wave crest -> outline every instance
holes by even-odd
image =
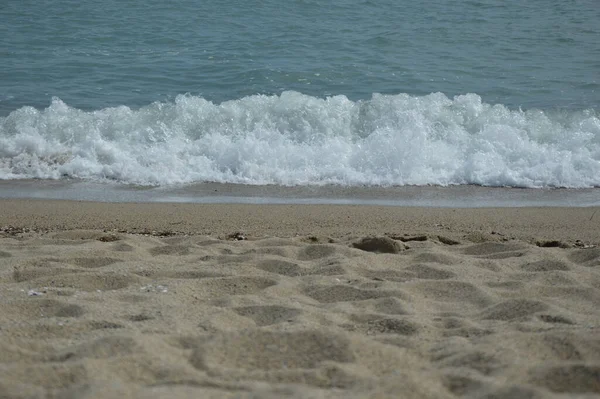
[[[216,104],[199,97],[180,95],[172,102],[157,102],[136,110],[123,106],[88,112],[70,107],[56,97],[45,110],[23,107],[0,119],[0,179],[30,178],[57,179],[65,176],[97,180],[108,179],[130,184],[163,185],[207,181],[252,184],[308,185],[435,185],[474,184],[491,186],[540,187],[600,187],[600,119],[596,110],[572,111],[511,110],[504,106],[483,103],[478,95],[470,94],[449,98],[439,92],[424,96],[374,94],[370,100],[353,102],[344,96],[318,98],[295,92],[284,92],[277,96],[256,95]]]

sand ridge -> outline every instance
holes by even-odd
[[[277,237],[177,235],[168,237],[89,230],[68,230],[43,233],[4,232],[0,242],[0,391],[5,397],[107,397],[389,397],[428,398],[477,397],[511,398],[598,397],[600,387],[600,248],[590,245],[586,248],[549,246],[498,237],[493,241],[461,239],[450,246],[432,234],[366,237]]]

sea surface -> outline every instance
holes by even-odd
[[[470,0],[452,1],[356,0],[224,1],[7,0],[0,3],[0,179],[15,183],[0,185],[0,197],[8,197],[33,183],[37,191],[51,190],[41,182],[55,181],[80,187],[142,187],[181,190],[203,196],[197,185],[214,184],[266,187],[335,187],[332,190],[440,186],[481,186],[544,189],[588,189],[584,203],[600,203],[600,4],[599,0]]]

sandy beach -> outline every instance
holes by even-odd
[[[389,398],[591,398],[600,396],[600,208],[492,208],[470,209],[328,205],[143,204],[11,199],[0,201],[0,398]]]

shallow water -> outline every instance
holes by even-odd
[[[596,207],[600,206],[600,189],[526,189],[483,187],[465,185],[445,187],[422,186],[382,187],[302,186],[288,187],[273,185],[268,186],[210,183],[179,186],[157,187],[127,186],[111,183],[97,183],[82,181],[64,181],[14,180],[12,181],[0,181],[0,199],[28,198],[107,202],[166,203],[192,203],[215,204],[225,203],[248,204],[319,204],[364,205],[455,208],[516,207]]]

